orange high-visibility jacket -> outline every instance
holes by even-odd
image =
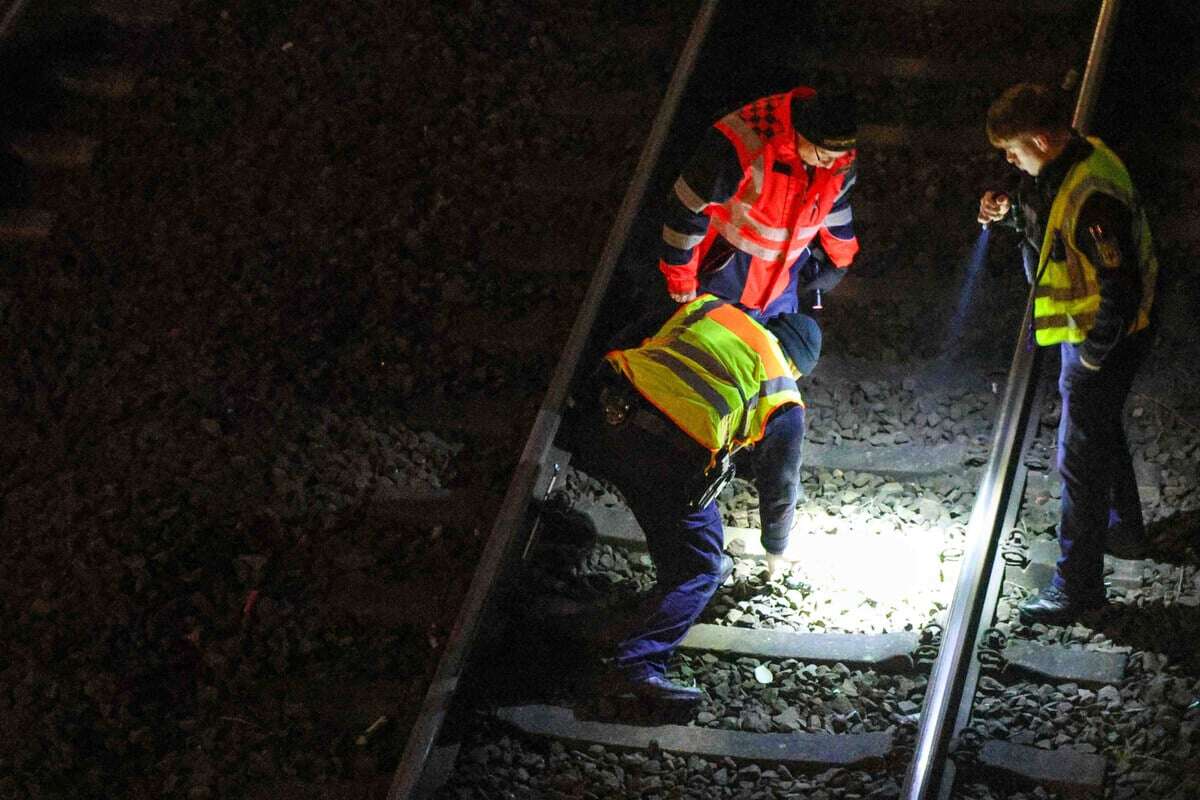
[[[726,298],[760,310],[782,294],[791,279],[790,270],[816,237],[835,266],[848,267],[858,250],[847,193],[854,181],[855,150],[848,151],[828,168],[808,168],[800,158],[791,117],[792,98],[805,102],[816,95],[810,87],[797,87],[792,91],[759,99],[720,119],[713,127],[732,147],[738,163],[719,164],[705,169],[689,168],[675,183],[674,194],[682,208],[669,215],[663,230],[664,253],[660,265],[670,292],[685,293],[698,288],[698,269],[719,237],[751,258],[741,296]],[[727,174],[735,169],[740,175],[731,196],[720,187],[733,185]]]

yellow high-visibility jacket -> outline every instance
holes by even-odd
[[[649,403],[656,407],[686,434],[714,455],[723,449],[734,450],[761,440],[771,414],[787,404],[804,405],[788,359],[774,335],[737,307],[706,293],[680,308],[655,335],[636,348],[610,351],[605,357]]]
[[[1127,333],[1133,333],[1148,326],[1158,266],[1145,214],[1124,164],[1102,141],[1094,137],[1087,137],[1094,149],[1089,156],[1071,167],[1056,195],[1047,220],[1038,266],[1034,308],[1035,339],[1040,346],[1068,342],[1077,344],[1085,340],[1095,321],[1100,302],[1097,268],[1078,245],[1079,238],[1087,232],[1075,230],[1079,214],[1089,196],[1098,190],[1111,195],[1131,209],[1133,223],[1133,236],[1139,259],[1137,267],[1141,276],[1142,292],[1138,313]],[[1055,236],[1061,237],[1063,261],[1052,258]]]

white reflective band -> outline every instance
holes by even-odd
[[[829,213],[824,220],[824,227],[831,227],[849,224],[853,221],[852,209],[848,207],[837,211]]]
[[[758,244],[742,235],[737,226],[714,218],[713,223],[724,238],[731,244],[739,250],[755,257],[767,260],[773,260],[779,257],[782,252],[782,248],[774,248]]]
[[[702,242],[706,234],[687,235],[674,230],[664,224],[662,232],[662,239],[667,245],[680,250],[689,250]]]
[[[756,236],[768,241],[783,243],[789,239],[789,231],[785,228],[764,225],[753,218],[749,213],[752,206],[744,202],[735,202],[728,205],[732,224],[750,228]]]
[[[760,244],[746,237],[736,226],[714,218],[713,223],[724,238],[737,249],[754,257],[769,261],[773,261],[782,257],[786,263],[790,263],[801,255],[805,251],[819,227],[812,227],[800,229],[797,233],[803,237],[789,247],[785,256],[783,256],[783,248]]]
[[[674,190],[677,197],[684,206],[694,213],[702,213],[708,203],[700,198],[698,194],[689,186],[682,176],[677,179],[674,185]]]
[[[764,180],[764,161],[761,155],[750,164],[750,173],[752,177],[753,194],[747,193],[746,199],[750,201],[756,201],[761,194]]]
[[[740,139],[745,149],[751,152],[758,152],[762,147],[762,143],[757,133],[742,119],[738,113],[734,112],[725,116],[721,121],[728,128]]]

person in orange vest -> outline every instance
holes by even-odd
[[[705,294],[680,307],[658,332],[636,347],[608,352],[597,404],[585,409],[581,427],[588,429],[576,454],[585,471],[616,483],[643,531],[657,575],[655,590],[619,634],[606,691],[656,701],[691,704],[701,699],[701,690],[677,684],[666,677],[667,661],[734,565],[722,551],[724,531],[716,497],[732,475],[732,455],[750,447],[760,503],[761,537],[771,575],[778,577],[790,562],[787,548],[800,488],[801,451],[804,432],[804,407],[796,380],[812,371],[820,354],[821,331],[813,317],[798,313],[778,315],[762,324],[730,302]]]
[[[856,179],[857,124],[854,98],[849,92],[819,91],[802,85],[784,93],[761,98],[721,118],[713,126],[673,186],[662,232],[662,251],[659,265],[672,301],[686,303],[703,291],[737,303],[757,319],[821,306],[820,295],[838,284],[858,251],[849,196]]]
[[[1046,86],[1024,83],[1008,88],[988,109],[987,130],[992,144],[1003,151],[1007,160],[1025,174],[1015,195],[992,190],[981,197],[978,219],[982,224],[999,223],[1019,230],[1028,279],[1034,284],[1033,334],[1039,346],[1057,346],[1060,354],[1059,389],[1062,405],[1057,441],[1057,465],[1062,477],[1061,512],[1058,535],[1061,553],[1051,584],[1018,606],[1022,623],[1066,624],[1107,603],[1102,571],[1104,551],[1123,557],[1140,558],[1145,550],[1145,526],[1132,459],[1123,428],[1123,409],[1136,373],[1148,350],[1157,267],[1147,220],[1125,165],[1099,138],[1082,136],[1071,127],[1066,96]]]

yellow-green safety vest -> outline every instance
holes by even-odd
[[[1148,326],[1158,266],[1146,217],[1126,168],[1117,155],[1097,138],[1087,137],[1094,149],[1089,156],[1071,167],[1052,204],[1040,253],[1034,308],[1035,339],[1040,346],[1064,342],[1081,343],[1094,325],[1100,302],[1097,268],[1078,245],[1076,226],[1080,210],[1089,196],[1098,190],[1111,195],[1131,209],[1133,224],[1133,239],[1137,249],[1142,288],[1142,296],[1137,316],[1127,332],[1131,334]],[[1051,259],[1056,232],[1061,234],[1065,261]]]
[[[771,413],[788,404],[804,405],[789,362],[773,334],[737,307],[708,293],[681,307],[655,335],[644,341],[639,348],[610,351],[605,358],[630,381],[637,391],[689,436],[715,456],[723,447],[732,451],[761,440]]]

